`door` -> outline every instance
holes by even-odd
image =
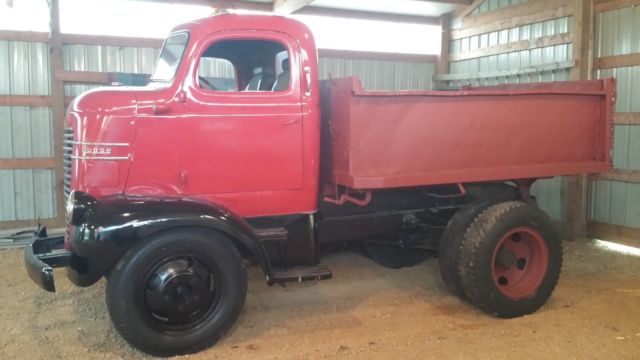
[[[214,34],[197,49],[197,60],[193,62],[190,83],[185,86],[187,115],[180,120],[181,162],[184,194],[218,194],[231,197],[259,193],[297,190],[303,187],[303,137],[298,49],[295,42],[286,35],[273,32],[234,32],[229,34],[223,33]]]

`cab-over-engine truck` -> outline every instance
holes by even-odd
[[[392,268],[419,264],[431,250],[438,253],[443,280],[453,293],[490,314],[507,319],[535,312],[549,298],[558,280],[562,261],[562,243],[550,219],[537,205],[529,190],[536,179],[565,175],[605,172],[611,167],[612,118],[615,90],[614,80],[465,88],[458,91],[364,91],[355,77],[319,81],[316,49],[311,31],[304,25],[287,17],[223,14],[177,26],[165,41],[149,85],[141,88],[113,87],[90,91],[73,100],[66,114],[64,158],[67,223],[65,236],[48,237],[43,227],[25,252],[28,275],[43,289],[55,292],[52,267],[67,267],[69,279],[78,286],[89,286],[106,276],[106,304],[115,328],[129,343],[146,353],[161,355],[192,353],[212,345],[229,329],[242,310],[247,289],[246,261],[260,264],[269,284],[331,278],[331,271],[319,263],[321,249],[330,243],[359,243],[373,260]]]

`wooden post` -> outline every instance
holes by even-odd
[[[63,140],[65,109],[64,96],[64,82],[56,76],[64,71],[62,44],[62,40],[60,32],[59,0],[50,0],[50,25],[49,54],[51,77],[51,94],[53,121],[53,134],[54,156],[55,168],[54,172],[55,176],[56,208],[56,224],[62,227],[64,223],[65,209],[63,183],[64,174],[63,171]]]
[[[571,80],[588,80],[592,78],[593,56],[592,52],[594,40],[594,31],[593,0],[573,0],[571,4],[573,17],[572,35],[573,39],[573,58],[575,62],[575,66],[572,70],[570,76]],[[566,178],[567,190],[565,201],[565,209],[568,226],[569,235],[571,239],[581,239],[586,237],[586,231],[588,215],[587,211],[588,207],[588,197],[589,179],[584,175]]]
[[[451,19],[451,13],[447,13],[440,16],[441,33],[441,48],[440,52],[438,56],[436,72],[437,75],[441,75],[448,74],[449,70],[449,55],[450,41]],[[436,88],[439,84],[435,84]]]

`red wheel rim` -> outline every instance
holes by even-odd
[[[524,226],[513,229],[504,235],[498,243],[493,253],[492,262],[492,275],[495,285],[503,295],[513,299],[519,299],[533,296],[541,284],[547,269],[548,259],[548,249],[542,235],[536,229]]]

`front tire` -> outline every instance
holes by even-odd
[[[154,355],[167,356],[197,352],[212,345],[226,333],[238,317],[244,304],[247,290],[247,275],[240,255],[232,243],[220,233],[204,229],[185,229],[161,233],[137,244],[126,253],[109,275],[106,292],[107,307],[115,328],[127,342],[142,351]]]
[[[510,201],[497,204],[489,207],[477,215],[465,233],[460,246],[460,260],[458,270],[462,289],[467,300],[488,313],[503,318],[512,318],[532,313],[541,307],[549,298],[558,282],[562,264],[562,244],[559,236],[548,216],[534,204],[526,204],[520,201]]]

